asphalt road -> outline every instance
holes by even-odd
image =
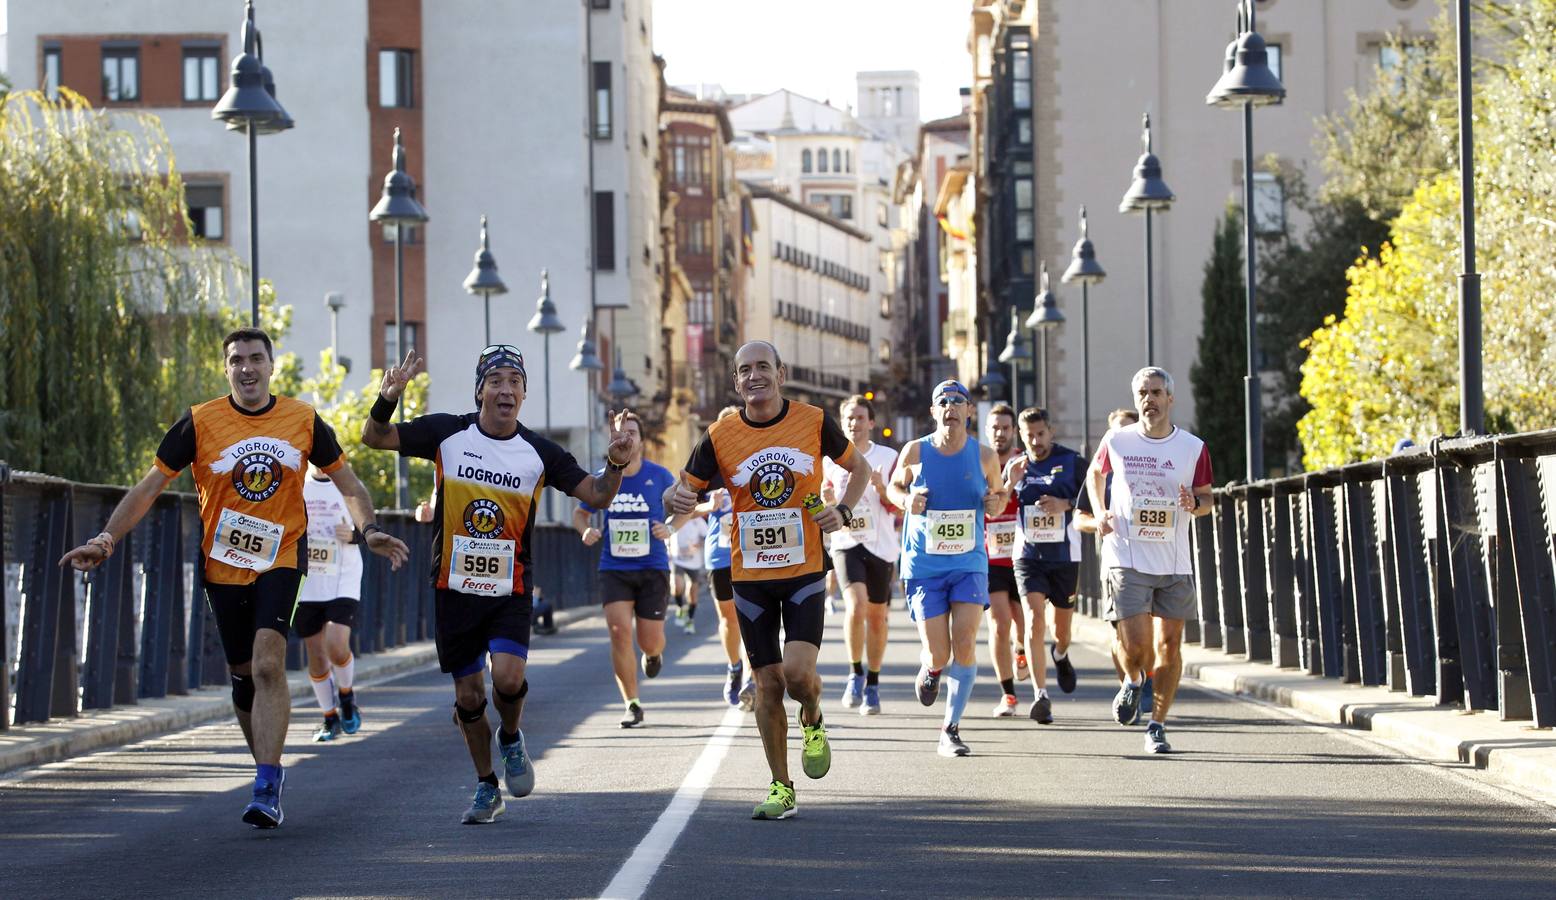
[[[768,780],[750,716],[734,716],[726,753],[714,735],[726,713],[719,694],[722,663],[707,606],[695,638],[672,631],[665,672],[644,688],[648,725],[624,732],[599,620],[536,641],[524,729],[537,762],[538,788],[491,827],[460,826],[475,780],[451,715],[447,678],[429,670],[360,689],[366,724],[360,735],[323,746],[308,742],[318,711],[299,705],[287,751],[286,822],[279,830],[258,833],[239,822],[253,772],[235,724],[205,727],[0,780],[0,896],[467,896],[598,897],[629,862],[700,758],[709,765],[706,793],[682,792],[685,830],[661,827],[662,862],[645,851],[617,884],[659,897],[881,895],[924,897],[1160,895],[1451,896],[1552,896],[1556,891],[1556,813],[1445,767],[1412,761],[1368,742],[1246,702],[1191,688],[1182,693],[1169,733],[1177,752],[1164,758],[1143,755],[1141,728],[1120,728],[1109,719],[1113,674],[1102,654],[1077,647],[1081,687],[1055,703],[1056,725],[986,717],[999,691],[987,663],[962,730],[975,755],[950,761],[933,753],[941,709],[925,710],[911,696],[918,643],[904,612],[893,609],[893,639],[883,680],[884,716],[866,719],[837,706],[844,671],[840,629],[832,622],[822,657],[835,764],[824,781],[798,780],[800,815],[778,823],[748,819]]]

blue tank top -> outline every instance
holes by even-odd
[[[946,456],[926,438],[919,439],[919,466],[911,487],[929,489],[925,515],[908,514],[903,531],[902,575],[903,579],[926,578],[955,573],[987,571],[988,560],[984,542],[984,519],[983,498],[988,488],[981,463],[981,445],[970,437],[958,453]]]
[[[667,522],[662,501],[662,493],[676,478],[667,469],[649,460],[643,460],[637,474],[628,477],[624,474],[617,492],[605,513],[603,525],[604,539],[599,565],[599,571],[668,571],[670,567],[668,551],[664,541],[652,535],[652,524]],[[587,504],[580,504],[581,508],[591,513],[596,510]],[[603,478],[604,469],[594,472],[596,478]]]
[[[724,523],[732,513],[732,506],[727,494],[722,497],[720,505],[708,516],[708,530],[704,546],[704,557],[705,567],[710,571],[729,568],[731,564],[731,542],[724,533]]]

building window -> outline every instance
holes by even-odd
[[[1284,209],[1284,187],[1272,172],[1255,172],[1253,178],[1253,203],[1255,232],[1261,235],[1275,235],[1284,234],[1286,227]]]
[[[840,173],[844,171],[841,162],[841,153],[839,149],[832,149],[832,168],[834,172]]]
[[[407,351],[414,349],[419,349],[419,323],[406,321],[404,326],[407,346],[406,351],[402,351],[399,347],[398,334],[399,330],[396,323],[392,319],[384,322],[384,359],[391,362],[403,359]]]
[[[408,246],[420,243],[420,226],[408,224],[404,226],[404,244]],[[387,244],[393,244],[395,240],[397,229],[403,227],[393,224],[382,224],[382,241]]]
[[[1025,247],[1021,249],[1019,256],[1020,262],[1020,271],[1022,275],[1031,276],[1034,272],[1034,251],[1029,247]]]
[[[1024,44],[1015,48],[1012,57],[1012,106],[1018,110],[1029,110],[1031,106],[1031,78],[1030,51]]]
[[[46,46],[43,51],[43,71],[42,86],[44,94],[51,100],[57,99],[60,84],[61,62],[61,49],[57,46]]]
[[[811,204],[824,207],[826,212],[835,218],[852,221],[853,215],[852,194],[811,194],[809,200]]]
[[[224,240],[224,188],[220,183],[196,184],[185,185],[186,202],[192,235],[214,241]]]
[[[802,173],[808,174],[813,171],[812,152],[810,149],[803,149],[801,157],[801,163]]]
[[[713,296],[711,290],[704,288],[697,288],[693,293],[688,310],[687,320],[688,324],[711,325],[713,321]]]
[[[702,187],[707,185],[711,154],[709,147],[711,142],[708,137],[697,135],[673,135],[672,140],[672,172],[673,180],[677,185]]]
[[[183,51],[183,101],[188,102],[215,101],[219,95],[221,84],[219,58],[219,48],[210,46],[185,47]]]
[[[829,169],[828,164],[829,157],[826,149],[823,149],[818,152],[818,171],[821,173],[827,173]]]
[[[610,191],[596,191],[594,197],[594,266],[597,271],[615,271],[614,235],[614,194]]]
[[[385,108],[413,108],[415,104],[414,83],[414,51],[407,49],[381,49],[379,53],[379,106]]]
[[[879,344],[878,357],[880,362],[884,364],[891,362],[892,350],[890,340],[882,339]]]
[[[611,64],[607,62],[594,62],[592,66],[593,80],[592,134],[595,139],[608,140],[612,132]]]
[[[1404,70],[1407,66],[1413,67],[1424,64],[1427,60],[1429,44],[1417,41],[1403,44],[1383,44],[1378,47],[1378,66],[1388,76],[1393,90],[1397,92],[1403,88]]]
[[[591,8],[595,10],[609,10],[611,5],[611,0],[591,0]]]
[[[1282,61],[1283,63],[1283,51],[1282,44],[1275,42],[1267,43],[1268,67],[1278,80],[1283,79]]]
[[[851,173],[853,170],[851,156],[851,150],[844,150],[844,171]]]
[[[103,47],[102,54],[103,95],[107,102],[132,102],[140,99],[139,76],[139,47]]]
[[[1028,145],[1032,142],[1032,126],[1030,118],[1026,116],[1022,116],[1017,119],[1017,140],[1019,144]]]

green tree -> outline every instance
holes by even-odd
[[[1246,470],[1244,378],[1246,369],[1245,294],[1242,217],[1237,207],[1229,205],[1217,226],[1210,257],[1204,267],[1202,328],[1190,377],[1196,413],[1195,433],[1207,441],[1214,473],[1219,483],[1242,478]]]
[[[236,262],[228,251],[190,237],[182,185],[170,146],[155,116],[131,113],[102,114],[79,96],[63,89],[53,102],[36,91],[0,95],[0,249],[0,455],[14,466],[91,482],[125,483],[141,476],[164,430],[193,396],[224,392],[218,346],[227,324],[228,293],[237,280]]]
[[[335,431],[353,469],[368,488],[378,508],[391,508],[395,502],[395,468],[398,455],[394,452],[370,449],[361,444],[361,436],[371,408],[378,397],[383,374],[381,369],[371,370],[365,384],[355,392],[346,386],[347,371],[335,361],[330,350],[321,352],[319,375],[300,381],[296,396],[313,404]],[[413,459],[409,463],[410,480],[409,495],[413,505],[431,495],[435,469],[430,461]],[[427,413],[428,376],[423,372],[408,385],[402,401],[407,419]]]

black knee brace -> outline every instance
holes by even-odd
[[[528,689],[528,683],[526,678],[521,684],[520,689],[516,692],[512,694],[505,693],[494,685],[493,688],[494,693],[499,699],[508,704],[514,704],[521,700],[527,695]]]
[[[458,719],[461,723],[473,723],[481,720],[484,716],[488,704],[486,699],[483,697],[478,707],[473,710],[467,710],[455,703],[455,712]]]
[[[252,676],[231,673],[230,678],[232,689],[232,697],[235,708],[246,713],[251,712],[255,695],[255,686]]]

